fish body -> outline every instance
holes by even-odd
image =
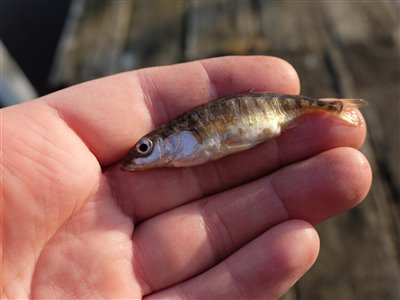
[[[253,92],[219,99],[196,107],[170,121],[141,138],[129,152],[122,162],[122,169],[126,171],[135,171],[158,167],[185,167],[197,165],[248,149],[270,138],[277,136],[286,128],[291,125],[298,116],[317,111],[323,111],[335,114],[350,124],[355,126],[359,125],[360,119],[355,109],[367,105],[366,101],[358,99],[315,99],[303,96],[268,93],[258,93]]]

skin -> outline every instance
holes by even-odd
[[[125,73],[81,84],[49,95],[35,101],[1,110],[2,146],[1,170],[2,212],[2,298],[144,298],[168,299],[175,298],[212,299],[277,298],[290,288],[314,263],[319,249],[319,240],[313,225],[357,205],[365,196],[371,184],[371,169],[365,158],[358,150],[365,138],[365,126],[351,127],[334,117],[316,114],[302,118],[297,125],[278,137],[248,151],[197,167],[174,169],[156,169],[143,172],[127,173],[120,170],[119,162],[135,141],[155,127],[199,103],[220,97],[250,90],[267,90],[282,93],[299,93],[299,80],[293,68],[282,60],[269,57],[225,57],[178,65],[154,68]]]

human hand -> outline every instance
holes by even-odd
[[[168,299],[175,298],[212,299],[277,298],[295,283],[315,261],[319,247],[318,235],[312,225],[354,206],[364,198],[370,186],[371,174],[369,164],[358,150],[365,137],[365,127],[351,127],[334,116],[310,115],[277,138],[244,152],[193,168],[157,169],[144,172],[128,173],[120,171],[119,162],[133,144],[148,131],[200,102],[250,90],[263,90],[284,93],[299,93],[299,83],[295,71],[283,61],[268,57],[226,57],[178,65],[129,72],[81,84],[24,104],[2,109],[2,245],[3,249],[2,292],[4,298],[147,298]]]

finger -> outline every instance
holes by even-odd
[[[270,57],[224,57],[170,66],[151,68],[117,75],[85,83],[44,97],[44,101],[51,105],[74,131],[78,134],[98,159],[102,166],[117,162],[140,137],[155,127],[199,103],[205,102],[218,97],[250,90],[273,90],[277,92],[287,92],[296,93],[299,89],[299,82],[295,71],[285,62],[279,59]]]
[[[291,220],[276,226],[248,244],[210,270],[192,279],[159,292],[149,295],[146,299],[186,299],[190,298],[197,299],[276,299],[283,295],[314,263],[319,251],[319,240],[315,229],[308,223],[298,220]]]
[[[206,270],[248,242],[275,225],[289,219],[303,219],[314,224],[354,206],[364,198],[371,183],[371,172],[367,161],[361,153],[351,148],[336,148],[304,161],[291,165],[258,180],[166,212],[150,219],[139,225],[134,236],[134,242],[136,246],[135,256],[140,262],[138,269],[147,292],[161,289],[191,277]]]
[[[334,116],[315,114],[304,117],[298,121],[297,126],[286,131],[280,137],[266,142],[250,150],[227,157],[217,161],[193,168],[157,169],[146,172],[139,172],[127,174],[122,172],[116,167],[108,172],[113,182],[117,197],[120,201],[125,213],[134,217],[137,223],[159,213],[199,198],[228,189],[243,183],[248,182],[284,166],[336,147],[351,147],[358,148],[362,145],[366,133],[365,126],[357,127],[349,126]]]

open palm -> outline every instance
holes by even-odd
[[[357,151],[365,136],[365,126],[351,127],[335,117],[319,114],[306,116],[281,136],[248,151],[194,168],[158,169],[127,174],[119,169],[119,162],[130,146],[151,129],[193,106],[205,101],[250,90],[298,93],[299,85],[295,71],[283,61],[268,57],[226,57],[178,65],[140,70],[85,83],[18,106],[1,110],[2,223],[3,273],[2,293],[4,298],[182,298],[207,299],[278,298],[315,262],[319,246],[318,237],[312,225],[352,207],[362,200],[369,187],[371,178],[370,167],[362,154]]]

